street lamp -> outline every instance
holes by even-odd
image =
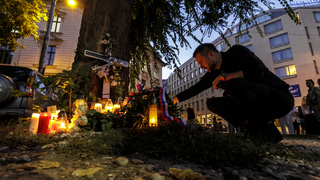
[[[58,0],[52,0],[51,8],[50,10],[49,19],[47,24],[47,28],[43,43],[40,58],[38,70],[38,72],[44,75],[45,67],[44,69],[44,64],[47,52],[48,46],[49,46],[50,36],[52,25],[53,17],[56,4],[56,1]],[[75,4],[74,0],[69,0],[68,3],[72,6],[76,5]]]

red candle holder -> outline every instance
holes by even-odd
[[[51,118],[51,114],[46,112],[42,112],[40,115],[39,121],[38,132],[38,133],[45,134],[49,134],[50,132],[50,128],[49,126]]]

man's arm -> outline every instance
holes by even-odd
[[[214,78],[218,76],[216,71],[211,73],[207,72],[200,80],[200,81],[193,86],[192,86],[184,91],[176,95],[173,99],[174,103],[178,103],[182,101],[186,100],[198,94],[206,89],[210,88],[212,85],[213,80],[214,82]]]
[[[227,81],[231,79],[238,78],[244,78],[243,72],[241,71],[236,71],[238,72],[226,73],[225,72],[225,77],[221,76],[221,74],[214,80],[212,84],[215,89],[216,89],[220,88],[222,80],[223,81]]]

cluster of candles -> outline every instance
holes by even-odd
[[[48,112],[37,113],[33,113],[31,119],[29,127],[29,132],[33,134],[52,134],[64,132],[68,132],[74,125],[74,123],[69,124],[67,118],[66,113],[64,109],[57,111],[56,106],[48,106],[47,109]],[[112,100],[109,98],[104,107],[104,109],[101,103],[94,103],[94,109],[98,112],[103,113],[110,112],[114,113],[121,108],[119,103],[113,104]],[[150,103],[149,108],[149,127],[153,127],[157,126],[157,118],[158,112],[157,107],[156,100],[155,96],[153,96]],[[86,102],[82,99],[78,99],[75,101],[75,105],[78,109],[82,106],[86,106]],[[128,99],[127,96],[123,101],[121,105],[126,107]],[[85,114],[85,109],[84,112]]]
[[[29,132],[33,134],[38,134],[36,133],[43,134],[52,134],[57,133],[66,132],[68,128],[68,121],[64,109],[57,111],[57,110],[56,106],[48,106],[47,108],[48,112],[37,113],[33,113],[31,119],[29,127]]]
[[[94,109],[98,112],[103,113],[109,112],[107,111],[114,113],[118,110],[120,109],[120,103],[115,103],[114,105],[111,99],[108,99],[108,100],[105,105],[103,109],[103,107],[102,103],[95,103],[93,109]],[[123,100],[122,105],[122,106],[126,106],[127,104],[128,99],[127,97]]]

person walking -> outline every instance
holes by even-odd
[[[282,140],[282,136],[274,124],[274,119],[282,117],[291,111],[294,104],[294,99],[292,95],[289,91],[289,85],[282,80],[269,70],[259,58],[251,51],[245,47],[240,45],[235,45],[225,52],[221,52],[217,51],[213,44],[206,43],[197,47],[193,54],[193,56],[202,69],[207,69],[206,73],[199,82],[182,92],[173,97],[173,102],[178,103],[188,99],[213,86],[216,89],[221,88],[228,92],[229,96],[221,97],[216,97],[208,99],[206,103],[209,110],[225,119],[236,127],[244,125],[247,137],[260,137],[267,141],[278,142]]]
[[[306,103],[309,108],[309,114],[305,115],[306,121],[306,133],[309,134],[320,134],[320,90],[319,88],[314,86],[314,82],[312,79],[308,79],[307,81],[306,79],[306,86],[309,88],[308,91],[306,102]]]
[[[302,111],[302,107],[300,106],[298,106],[298,108],[297,115],[300,121],[301,129],[301,135],[305,135],[305,119],[304,115]]]
[[[288,128],[289,134],[294,134],[293,118],[293,111],[290,111],[288,114],[280,118],[279,117],[280,126],[281,124],[281,129],[283,134],[287,134],[287,132],[286,128]]]

